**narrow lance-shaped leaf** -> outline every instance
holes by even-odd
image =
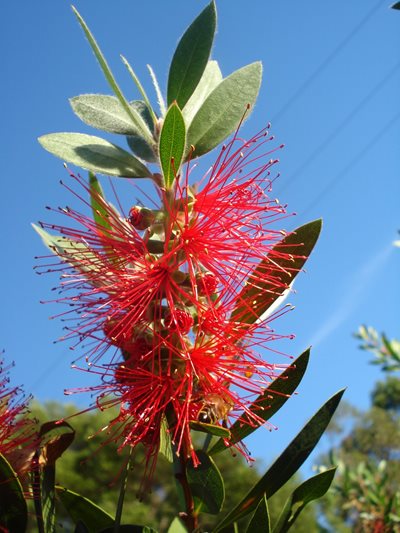
[[[187,138],[187,147],[193,145],[195,149],[193,156],[197,157],[210,151],[230,135],[238,126],[241,120],[249,117],[248,107],[252,108],[257,98],[261,82],[262,66],[260,62],[255,62],[236,71],[224,80],[211,92],[195,115],[188,129]]]
[[[152,141],[152,135],[142,118],[136,111],[131,109],[116,81],[97,43],[83,18],[74,6],[72,6],[73,11],[77,17],[78,21],[82,28],[96,57],[105,76],[110,86],[133,123],[145,138],[150,142]]]
[[[281,514],[276,525],[273,527],[273,533],[286,533],[292,526],[306,505],[312,501],[320,498],[326,493],[331,485],[335,474],[336,468],[332,468],[316,475],[310,478],[297,487],[289,497]]]
[[[255,511],[253,516],[250,521],[247,528],[247,533],[255,533],[253,532],[262,533],[270,533],[270,520],[268,508],[268,502],[264,494]]]
[[[157,101],[159,105],[160,113],[162,117],[165,116],[166,112],[166,106],[157,78],[151,66],[152,65],[147,64],[147,67],[154,87],[157,97]]]
[[[10,464],[4,456],[0,454],[0,529],[5,528],[4,530],[14,532],[20,531],[22,532],[26,530],[27,522],[27,505],[25,501],[21,484],[16,474]]]
[[[236,307],[231,315],[231,320],[238,320],[242,323],[252,324],[262,317],[262,316],[283,293],[292,282],[310,255],[318,239],[322,225],[322,220],[315,220],[296,229],[275,246],[271,252],[255,269],[249,277],[244,287],[237,297]]]
[[[306,370],[308,364],[310,353],[309,348],[296,359],[296,361],[268,386],[264,392],[257,398],[249,408],[253,412],[266,421],[270,419],[282,406],[296,389],[301,381]],[[224,450],[242,440],[253,432],[258,428],[247,422],[247,415],[244,414],[229,428],[230,434],[229,440],[219,440],[208,453],[214,455]]]
[[[210,424],[202,422],[194,421],[190,421],[190,428],[196,431],[207,433],[207,434],[221,437],[225,439],[230,439],[231,434],[229,429],[218,425]]]
[[[179,42],[171,63],[168,79],[167,100],[169,106],[175,99],[182,109],[194,91],[200,80],[210,55],[216,27],[216,10],[214,1],[212,1],[193,22],[186,31]]]
[[[153,125],[157,123],[157,118],[152,107],[149,99],[138,77],[131,66],[126,58],[121,54],[121,59],[127,69],[139,91],[143,99],[152,118]]]
[[[160,441],[159,450],[169,462],[173,463],[173,458],[172,445],[171,436],[168,429],[168,425],[167,421],[164,416],[161,423],[160,432]]]
[[[56,493],[65,509],[74,523],[81,521],[84,523],[89,533],[96,533],[100,530],[108,527],[112,527],[114,523],[112,516],[90,500],[72,491],[60,486],[55,486]]]
[[[190,488],[195,501],[195,505],[197,512],[204,512],[212,514],[218,514],[222,507],[225,497],[225,491],[222,477],[217,467],[211,458],[202,450],[197,450],[196,455],[201,463],[195,468],[190,460],[187,469],[187,477]]]
[[[185,148],[186,138],[186,133],[184,120],[181,112],[177,104],[173,103],[168,110],[163,125],[160,135],[159,146],[159,154],[161,166],[164,176],[166,188],[171,187],[179,171],[180,166]]]
[[[93,172],[108,175],[137,178],[150,177],[151,173],[144,164],[128,152],[109,142],[96,136],[78,133],[67,133],[63,132],[40,136],[38,139],[41,145],[49,152],[65,161],[69,162]]]
[[[254,510],[263,494],[265,493],[267,500],[280,489],[300,467],[310,454],[318,442],[329,423],[339,403],[344,392],[342,389],[326,402],[317,412],[273,464],[264,475],[233,510],[217,525],[215,532],[220,531],[224,531],[226,527]]]
[[[99,227],[107,230],[111,230],[111,225],[108,219],[108,215],[103,205],[98,199],[104,199],[104,195],[103,190],[99,181],[94,173],[89,172],[89,184],[91,193],[90,198],[93,215],[94,220]]]

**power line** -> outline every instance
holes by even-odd
[[[394,115],[370,140],[345,167],[334,176],[320,193],[305,209],[305,210],[299,213],[300,218],[312,210],[321,200],[325,195],[337,185],[356,164],[370,149],[375,144],[377,140],[383,137],[386,133],[397,121],[400,117],[400,111]]]
[[[379,8],[383,0],[379,0],[367,13],[364,17],[346,36],[333,50],[305,81],[300,86],[296,91],[276,114],[272,117],[271,122],[273,123],[280,118],[311,84],[317,77],[333,60],[340,51],[347,46],[347,45],[362,28]]]
[[[318,155],[337,137],[341,134],[344,128],[357,114],[379,91],[394,74],[400,66],[400,61],[398,61],[390,70],[367,94],[345,117],[338,126],[335,127],[332,131],[313,151],[307,158],[287,179],[286,185],[279,192],[280,195],[287,190],[298,178],[301,174]]]

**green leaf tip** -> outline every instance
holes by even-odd
[[[168,77],[167,98],[168,106],[175,100],[176,100],[182,109],[190,98],[199,82],[206,67],[210,55],[216,28],[216,19],[217,19],[215,2],[212,1],[198,16],[187,29],[181,38],[174,54],[171,64]]]
[[[291,396],[297,388],[301,381],[306,371],[308,365],[311,348],[307,348],[295,361],[265,389],[249,407],[249,410],[254,412],[265,421],[269,420],[284,404]],[[242,440],[252,433],[258,428],[253,425],[246,423],[246,416],[244,413],[229,429],[231,434],[229,440],[229,446],[233,445]],[[227,449],[225,442],[221,438],[212,448],[209,453],[211,456]]]

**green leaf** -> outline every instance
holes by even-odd
[[[10,464],[4,456],[0,453],[0,529],[4,528],[11,533],[25,532],[27,525],[27,505],[25,501],[21,484],[16,474]]]
[[[273,529],[273,533],[285,533],[289,530],[308,503],[322,497],[328,490],[334,478],[336,467],[318,474],[307,480],[297,487],[288,499],[282,512],[276,524]]]
[[[226,439],[230,439],[231,435],[230,430],[224,427],[217,425],[210,424],[202,422],[194,421],[190,421],[190,428],[196,431],[204,432],[211,435],[218,436]]]
[[[173,463],[173,456],[172,447],[171,436],[168,429],[168,425],[167,421],[165,417],[163,417],[161,422],[160,433],[160,441],[159,450],[169,462]]]
[[[112,228],[112,227],[109,221],[109,217],[108,213],[103,204],[100,200],[104,200],[104,193],[100,183],[95,174],[89,171],[89,176],[90,198],[93,215],[93,217],[98,227],[103,228],[106,232]]]
[[[292,365],[288,368],[268,386],[264,392],[257,398],[249,408],[253,412],[266,421],[270,419],[283,405],[297,388],[302,379],[308,364],[310,353],[310,349],[308,349],[300,355]],[[244,413],[229,429],[231,435],[229,439],[229,446],[230,446],[242,440],[258,428],[248,423],[248,417]],[[227,449],[225,442],[221,438],[213,447],[209,452],[210,456]]]
[[[141,135],[141,131],[133,124],[121,103],[116,97],[108,95],[94,94],[84,94],[71,98],[69,101],[72,108],[76,115],[85,123],[95,128],[112,133],[124,135]],[[147,126],[148,124],[135,105],[130,104],[130,108],[141,115]]]
[[[178,517],[175,517],[168,529],[167,533],[187,533],[187,530]]]
[[[187,469],[187,479],[192,493],[195,498],[195,504],[198,513],[200,511],[212,514],[218,514],[222,507],[225,497],[225,491],[222,477],[217,467],[212,459],[202,450],[197,450],[196,454],[201,464],[196,467],[193,466],[192,460],[189,461]]]
[[[171,188],[175,178],[178,174],[184,151],[186,142],[186,132],[184,120],[181,112],[176,103],[173,103],[168,110],[166,115],[164,121],[160,135],[159,146],[159,154],[161,166],[164,176],[166,187]]]
[[[238,296],[236,306],[231,315],[231,320],[237,320],[243,323],[250,324],[262,319],[262,316],[284,292],[288,286],[292,283],[311,253],[318,238],[322,227],[322,221],[319,219],[306,224],[296,229],[275,246],[271,252],[255,269],[249,277],[244,287]],[[272,276],[274,281],[270,280]],[[251,308],[248,303],[251,302]]]
[[[75,133],[55,133],[42,136],[38,139],[42,147],[54,155],[66,161],[96,173],[125,177],[150,177],[151,173],[144,164],[126,151],[111,143],[99,137],[85,134]]]
[[[391,8],[396,10],[400,10],[400,2],[397,2],[391,6]]]
[[[42,239],[43,242],[50,251],[62,259],[81,272],[89,272],[91,269],[97,271],[96,264],[96,257],[90,249],[85,244],[68,239],[64,237],[54,236],[35,224],[32,224],[32,226]]]
[[[217,525],[215,531],[222,531],[228,526],[248,514],[256,508],[260,499],[265,492],[267,500],[283,486],[305,461],[318,442],[330,421],[339,403],[344,391],[342,389],[326,402],[317,412],[273,464],[264,475],[233,510]]]
[[[152,143],[152,134],[141,116],[133,109],[129,105],[117,83],[97,43],[85,22],[75,7],[72,5],[72,9],[78,20],[100,65],[101,68],[110,86],[124,109],[131,120],[132,124],[140,131],[142,135],[148,142]]]
[[[57,497],[59,498],[65,509],[74,523],[81,521],[83,522],[90,533],[96,533],[101,529],[113,526],[114,522],[113,517],[90,500],[74,492],[60,486],[55,486]]]
[[[182,111],[185,121],[188,125],[192,122],[193,118],[205,100],[212,91],[223,79],[221,71],[216,60],[212,60],[208,62],[201,79],[194,92],[186,104]]]
[[[171,63],[168,78],[167,101],[169,106],[175,99],[182,110],[193,93],[200,80],[208,61],[210,55],[216,27],[216,10],[214,1],[212,1],[200,14],[193,22],[186,31],[179,42]]]
[[[234,131],[243,117],[247,108],[255,103],[261,83],[262,67],[261,62],[255,62],[236,71],[220,83],[208,96],[194,117],[187,134],[187,147],[193,145],[195,149],[193,156],[197,157],[208,152],[214,148]],[[246,117],[250,116],[248,111]]]
[[[253,532],[262,533],[270,533],[270,520],[268,508],[268,502],[264,494],[255,511],[253,516],[250,521],[247,528],[247,533],[255,533]]]

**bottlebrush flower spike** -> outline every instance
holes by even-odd
[[[14,387],[10,385],[9,372],[12,365],[4,366],[4,359],[0,359],[0,454],[4,455],[18,474],[22,474],[29,470],[31,461],[38,439],[34,420],[27,417],[30,398],[24,395],[23,391],[18,387]]]
[[[127,217],[121,214],[96,191],[87,187],[81,178],[71,175],[88,193],[104,218],[104,225],[70,208],[57,210],[75,225],[42,224],[38,231],[46,243],[61,259],[61,263],[47,265],[44,270],[61,272],[61,294],[55,301],[72,306],[63,316],[68,319],[65,337],[87,345],[88,371],[99,373],[102,383],[89,389],[97,394],[99,406],[120,405],[120,416],[109,424],[109,438],[120,440],[121,445],[135,446],[140,442],[147,446],[150,471],[158,452],[161,426],[166,419],[176,452],[196,459],[191,441],[190,424],[195,421],[226,425],[246,412],[245,422],[256,426],[263,424],[262,418],[248,407],[285,365],[265,362],[258,353],[263,347],[274,352],[271,342],[283,337],[275,333],[270,324],[282,311],[278,311],[266,319],[249,323],[244,318],[253,305],[243,289],[248,280],[270,296],[275,288],[282,288],[280,259],[293,259],[279,245],[285,232],[272,226],[287,217],[285,207],[270,195],[274,178],[270,171],[277,161],[272,156],[277,148],[268,148],[273,138],[265,129],[248,141],[241,140],[237,133],[221,151],[215,164],[197,185],[191,185],[188,178],[196,171],[188,165],[182,177],[177,175],[170,189],[156,185],[159,201],[158,209],[133,208]],[[268,256],[268,265],[259,271],[262,279],[252,280],[253,269]],[[55,229],[62,237],[51,237],[44,229]],[[238,300],[244,313],[238,311]],[[150,214],[144,223],[143,214]]]

